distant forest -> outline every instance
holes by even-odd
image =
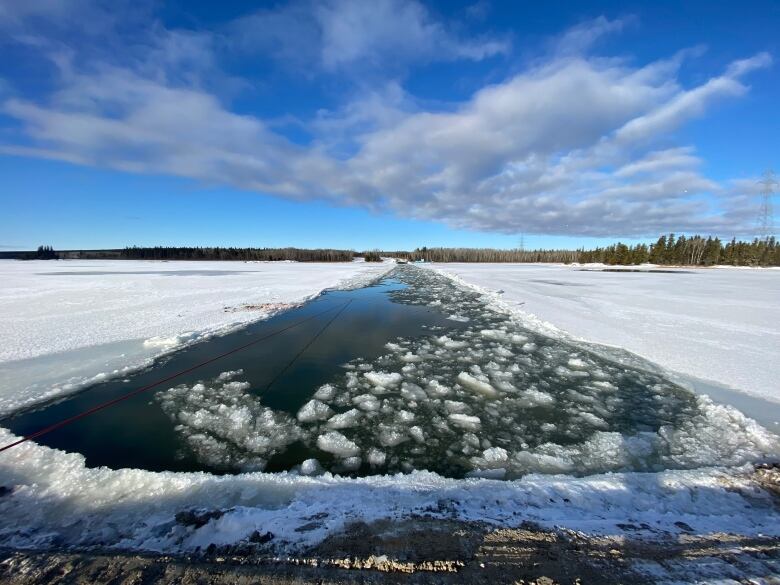
[[[246,261],[286,261],[309,262],[350,262],[355,258],[355,252],[351,250],[323,249],[275,248],[173,247],[127,247],[123,249],[88,250],[76,250],[56,251],[50,246],[39,246],[36,252],[0,252],[0,258],[31,259],[84,259],[147,260],[223,260]]]
[[[421,260],[428,262],[476,262],[491,263],[512,262],[523,263],[546,262],[575,263],[602,263],[610,265],[636,265],[646,263],[665,265],[705,266],[722,265],[747,266],[780,266],[780,245],[774,237],[749,241],[722,241],[718,238],[669,234],[660,236],[656,243],[629,245],[621,243],[589,250],[544,250],[506,250],[483,248],[419,248],[412,251],[371,251],[361,252],[333,249],[184,247],[128,247],[123,249],[55,251],[52,246],[40,246],[35,252],[0,252],[0,258],[29,259],[117,259],[140,260],[223,260],[248,261],[346,262],[362,256],[367,261],[379,262],[384,257],[400,258],[414,261]]]
[[[121,259],[156,260],[229,260],[252,261],[286,261],[309,262],[347,262],[353,260],[355,253],[350,250],[324,249],[274,248],[228,248],[214,247],[210,248],[194,247],[128,247],[121,251]]]
[[[381,252],[382,255],[401,257],[411,260],[423,260],[427,262],[515,262],[522,263],[545,262],[578,263],[602,263],[612,265],[635,265],[649,262],[661,265],[709,266],[716,265],[755,266],[780,266],[780,246],[774,237],[763,240],[756,239],[751,242],[732,240],[724,243],[716,237],[662,235],[654,245],[639,244],[631,246],[619,243],[606,247],[589,250],[507,250],[480,248],[419,248],[411,252]]]

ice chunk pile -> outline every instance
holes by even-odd
[[[299,439],[301,430],[287,413],[274,411],[262,405],[258,399],[248,392],[250,383],[232,380],[243,373],[239,370],[221,373],[215,380],[208,383],[199,382],[193,386],[181,385],[156,394],[162,408],[177,424],[175,429],[182,434],[186,442],[203,462],[214,468],[249,470],[262,470],[271,456],[282,451],[288,445]],[[313,407],[306,411],[307,416],[311,410],[317,412],[312,417],[322,416],[322,408],[331,410],[320,402],[321,408]]]
[[[509,316],[491,307],[478,295],[433,272],[406,267],[396,273],[411,286],[391,292],[396,302],[440,307],[443,312],[461,317],[449,327],[433,327],[430,335],[391,340],[385,354],[372,361],[358,359],[346,365],[344,372],[317,390],[295,413],[273,411],[262,405],[262,399],[248,394],[237,373],[190,388],[172,388],[162,398],[163,407],[175,418],[188,443],[206,461],[259,469],[270,456],[283,451],[293,442],[300,442],[318,465],[307,464],[307,474],[322,469],[359,475],[426,470],[457,478],[469,475],[510,479],[534,472],[585,475],[608,471],[651,471],[719,465],[737,465],[780,453],[779,439],[732,408],[718,406],[681,388],[650,369],[634,367],[579,346],[527,330]]]

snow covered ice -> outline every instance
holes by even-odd
[[[733,408],[715,404],[676,385],[650,364],[540,333],[481,294],[434,273],[407,266],[396,274],[411,287],[391,292],[396,302],[438,307],[445,315],[458,315],[450,327],[433,327],[427,336],[390,339],[383,355],[371,360],[355,359],[292,412],[269,408],[240,369],[158,391],[152,399],[161,406],[185,446],[206,465],[245,473],[219,476],[206,473],[180,473],[86,467],[84,457],[26,442],[0,457],[0,485],[8,489],[0,499],[0,543],[14,547],[91,546],[190,553],[206,547],[245,541],[257,530],[273,532],[272,550],[279,553],[310,547],[352,522],[419,515],[486,522],[494,526],[516,526],[524,521],[597,533],[614,533],[627,518],[667,534],[680,534],[679,521],[700,532],[727,530],[742,534],[780,535],[778,516],[770,496],[753,488],[750,463],[779,456],[778,438]],[[306,452],[286,473],[262,473],[269,461],[296,444]],[[190,509],[220,510],[204,527],[177,523],[176,513]],[[15,438],[0,428],[0,444]]]

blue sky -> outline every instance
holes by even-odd
[[[241,2],[50,0],[0,1],[0,249],[27,248],[49,242],[59,249],[145,245],[327,246],[353,248],[407,249],[422,245],[517,247],[522,233],[526,247],[570,247],[633,239],[654,239],[662,231],[753,237],[758,209],[757,180],[766,168],[778,165],[780,82],[777,70],[780,5],[776,2],[599,2],[419,2],[408,0],[297,0],[289,2]]]

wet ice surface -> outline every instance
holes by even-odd
[[[293,413],[269,407],[262,396],[249,393],[241,370],[160,392],[156,397],[195,456],[210,466],[262,470],[273,459],[294,450],[298,460],[292,467],[303,474],[317,474],[323,469],[345,475],[365,475],[427,470],[451,477],[478,476],[510,479],[534,472],[585,475],[608,471],[652,471],[743,464],[778,452],[777,438],[734,409],[716,405],[673,384],[660,375],[527,330],[474,293],[437,274],[411,267],[399,267],[393,275],[409,287],[388,292],[395,303],[436,307],[451,319],[452,326],[433,326],[429,335],[388,340],[385,353],[374,360],[356,359],[345,365],[343,372],[319,388],[312,388],[310,400]]]

